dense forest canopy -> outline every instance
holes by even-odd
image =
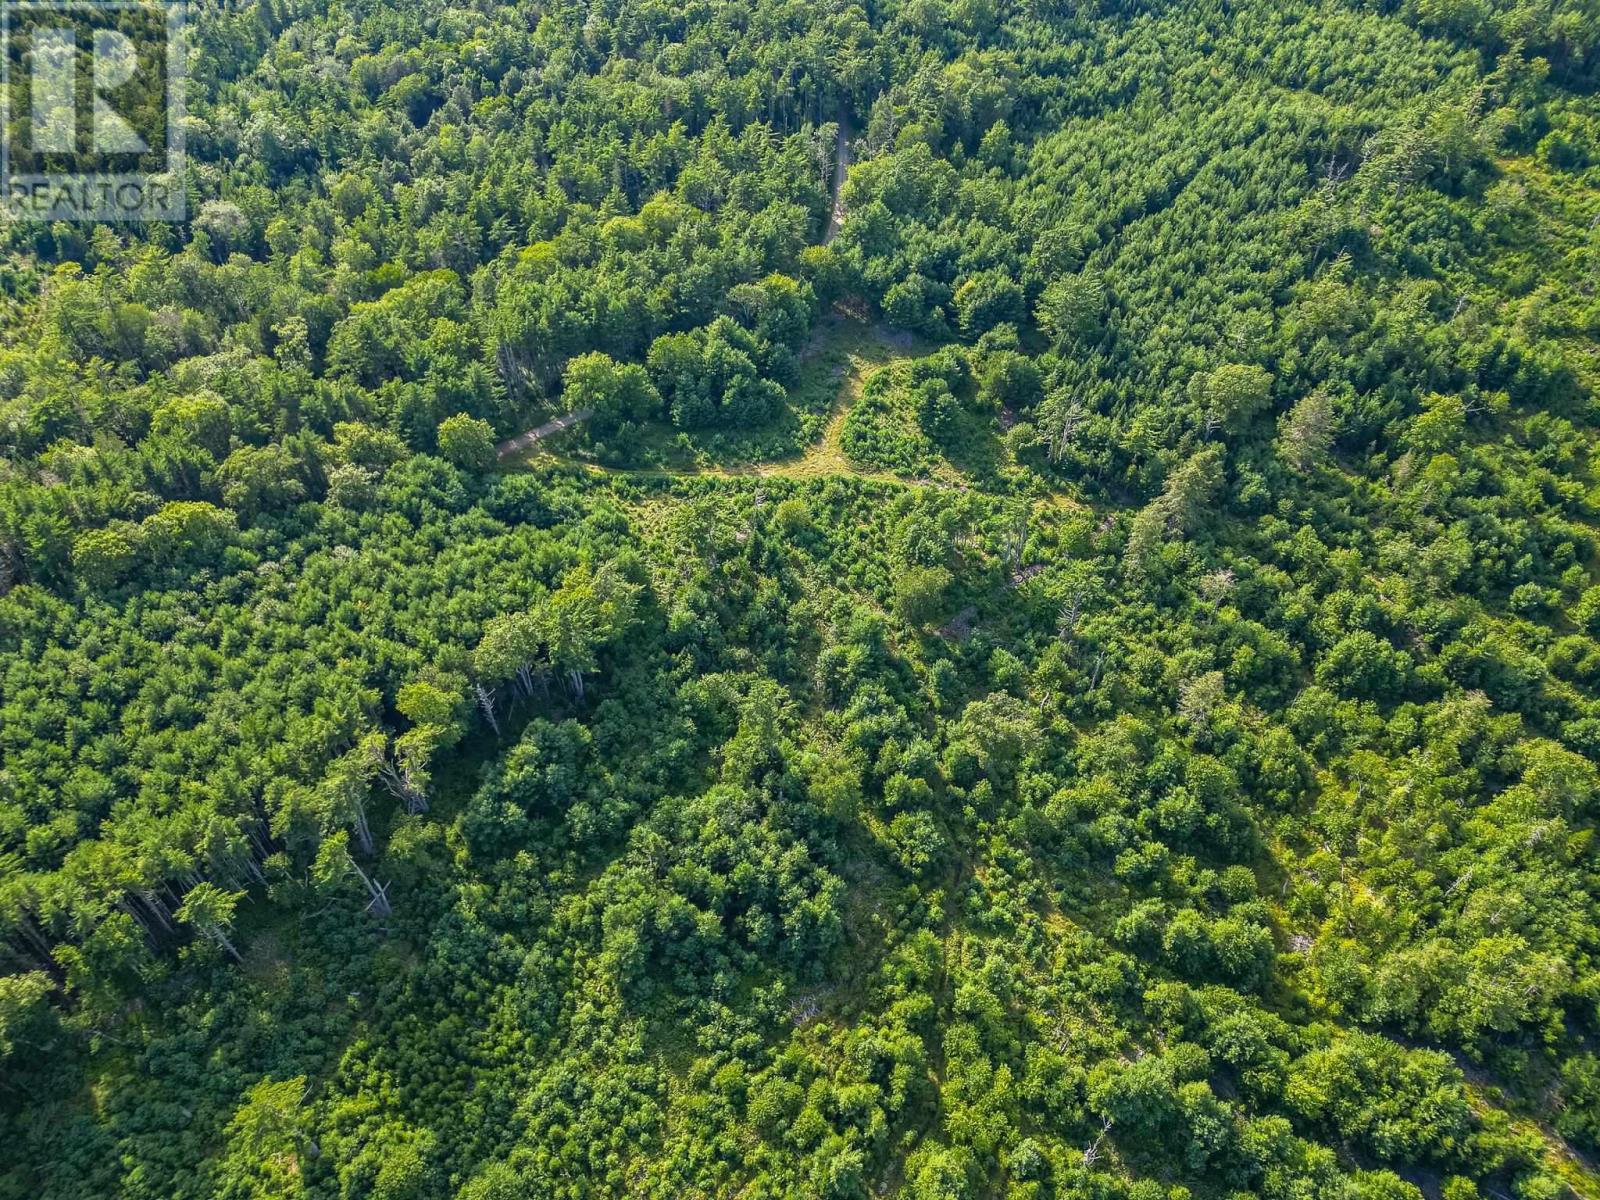
[[[1066,1200],[1543,1200],[1600,1195],[1600,362],[1600,6],[1592,0],[701,0],[197,1],[189,6],[187,223],[0,225],[0,1200],[453,1200],[651,1196]]]

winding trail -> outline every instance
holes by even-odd
[[[823,240],[824,245],[830,244],[840,232],[845,215],[843,189],[847,172],[851,162],[850,138],[851,132],[848,114],[842,111],[839,117],[836,156],[832,194],[832,209]]]
[[[565,415],[500,443],[496,448],[497,459],[501,461],[527,451],[544,439],[588,420],[592,415],[592,410],[582,409]]]

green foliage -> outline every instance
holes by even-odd
[[[304,1075],[279,1082],[264,1080],[250,1088],[226,1129],[227,1161],[222,1170],[222,1195],[242,1198],[297,1197],[305,1195],[300,1157],[305,1144],[305,1126],[307,1115],[302,1108],[307,1086]]]
[[[1340,1137],[1357,1141],[1381,1160],[1396,1162],[1459,1161],[1472,1123],[1470,1106],[1459,1075],[1444,1054],[1407,1050],[1379,1036],[1355,1035],[1297,1061],[1288,1081],[1286,1100],[1295,1112],[1336,1132]]]
[[[445,459],[465,469],[482,470],[495,461],[495,445],[493,428],[485,421],[459,413],[445,419],[438,425],[437,440],[439,452]]]
[[[936,621],[946,609],[948,594],[954,579],[944,567],[913,567],[906,569],[896,581],[894,591],[894,608],[897,615],[908,624],[918,628]]]
[[[49,978],[40,971],[0,977],[0,1063],[20,1055],[36,1054],[48,1048],[55,1021],[54,1013],[48,1002],[51,986]]]
[[[650,378],[668,406],[672,423],[681,428],[700,428],[719,425],[735,428],[751,428],[776,418],[783,402],[783,389],[770,378],[763,377],[756,363],[762,352],[755,336],[725,317],[690,333],[664,335],[651,345],[648,358]]]
[[[644,370],[636,364],[619,364],[605,354],[596,352],[576,357],[567,366],[562,395],[568,412],[590,412],[589,425],[596,438],[613,439],[631,425],[639,425],[658,415],[663,401]]]
[[[0,1197],[319,1200],[693,1195],[1151,1200],[1587,1196],[1600,1126],[1594,832],[1600,788],[1600,536],[1595,519],[1596,19],[1571,2],[1031,4],[328,4],[192,5],[187,225],[4,224],[0,476]],[[549,424],[572,431],[494,472],[495,439]]]
[[[1104,287],[1099,277],[1090,270],[1052,279],[1041,292],[1035,311],[1039,327],[1059,343],[1069,343],[1075,340],[1090,338],[1097,330],[1106,307]]]

